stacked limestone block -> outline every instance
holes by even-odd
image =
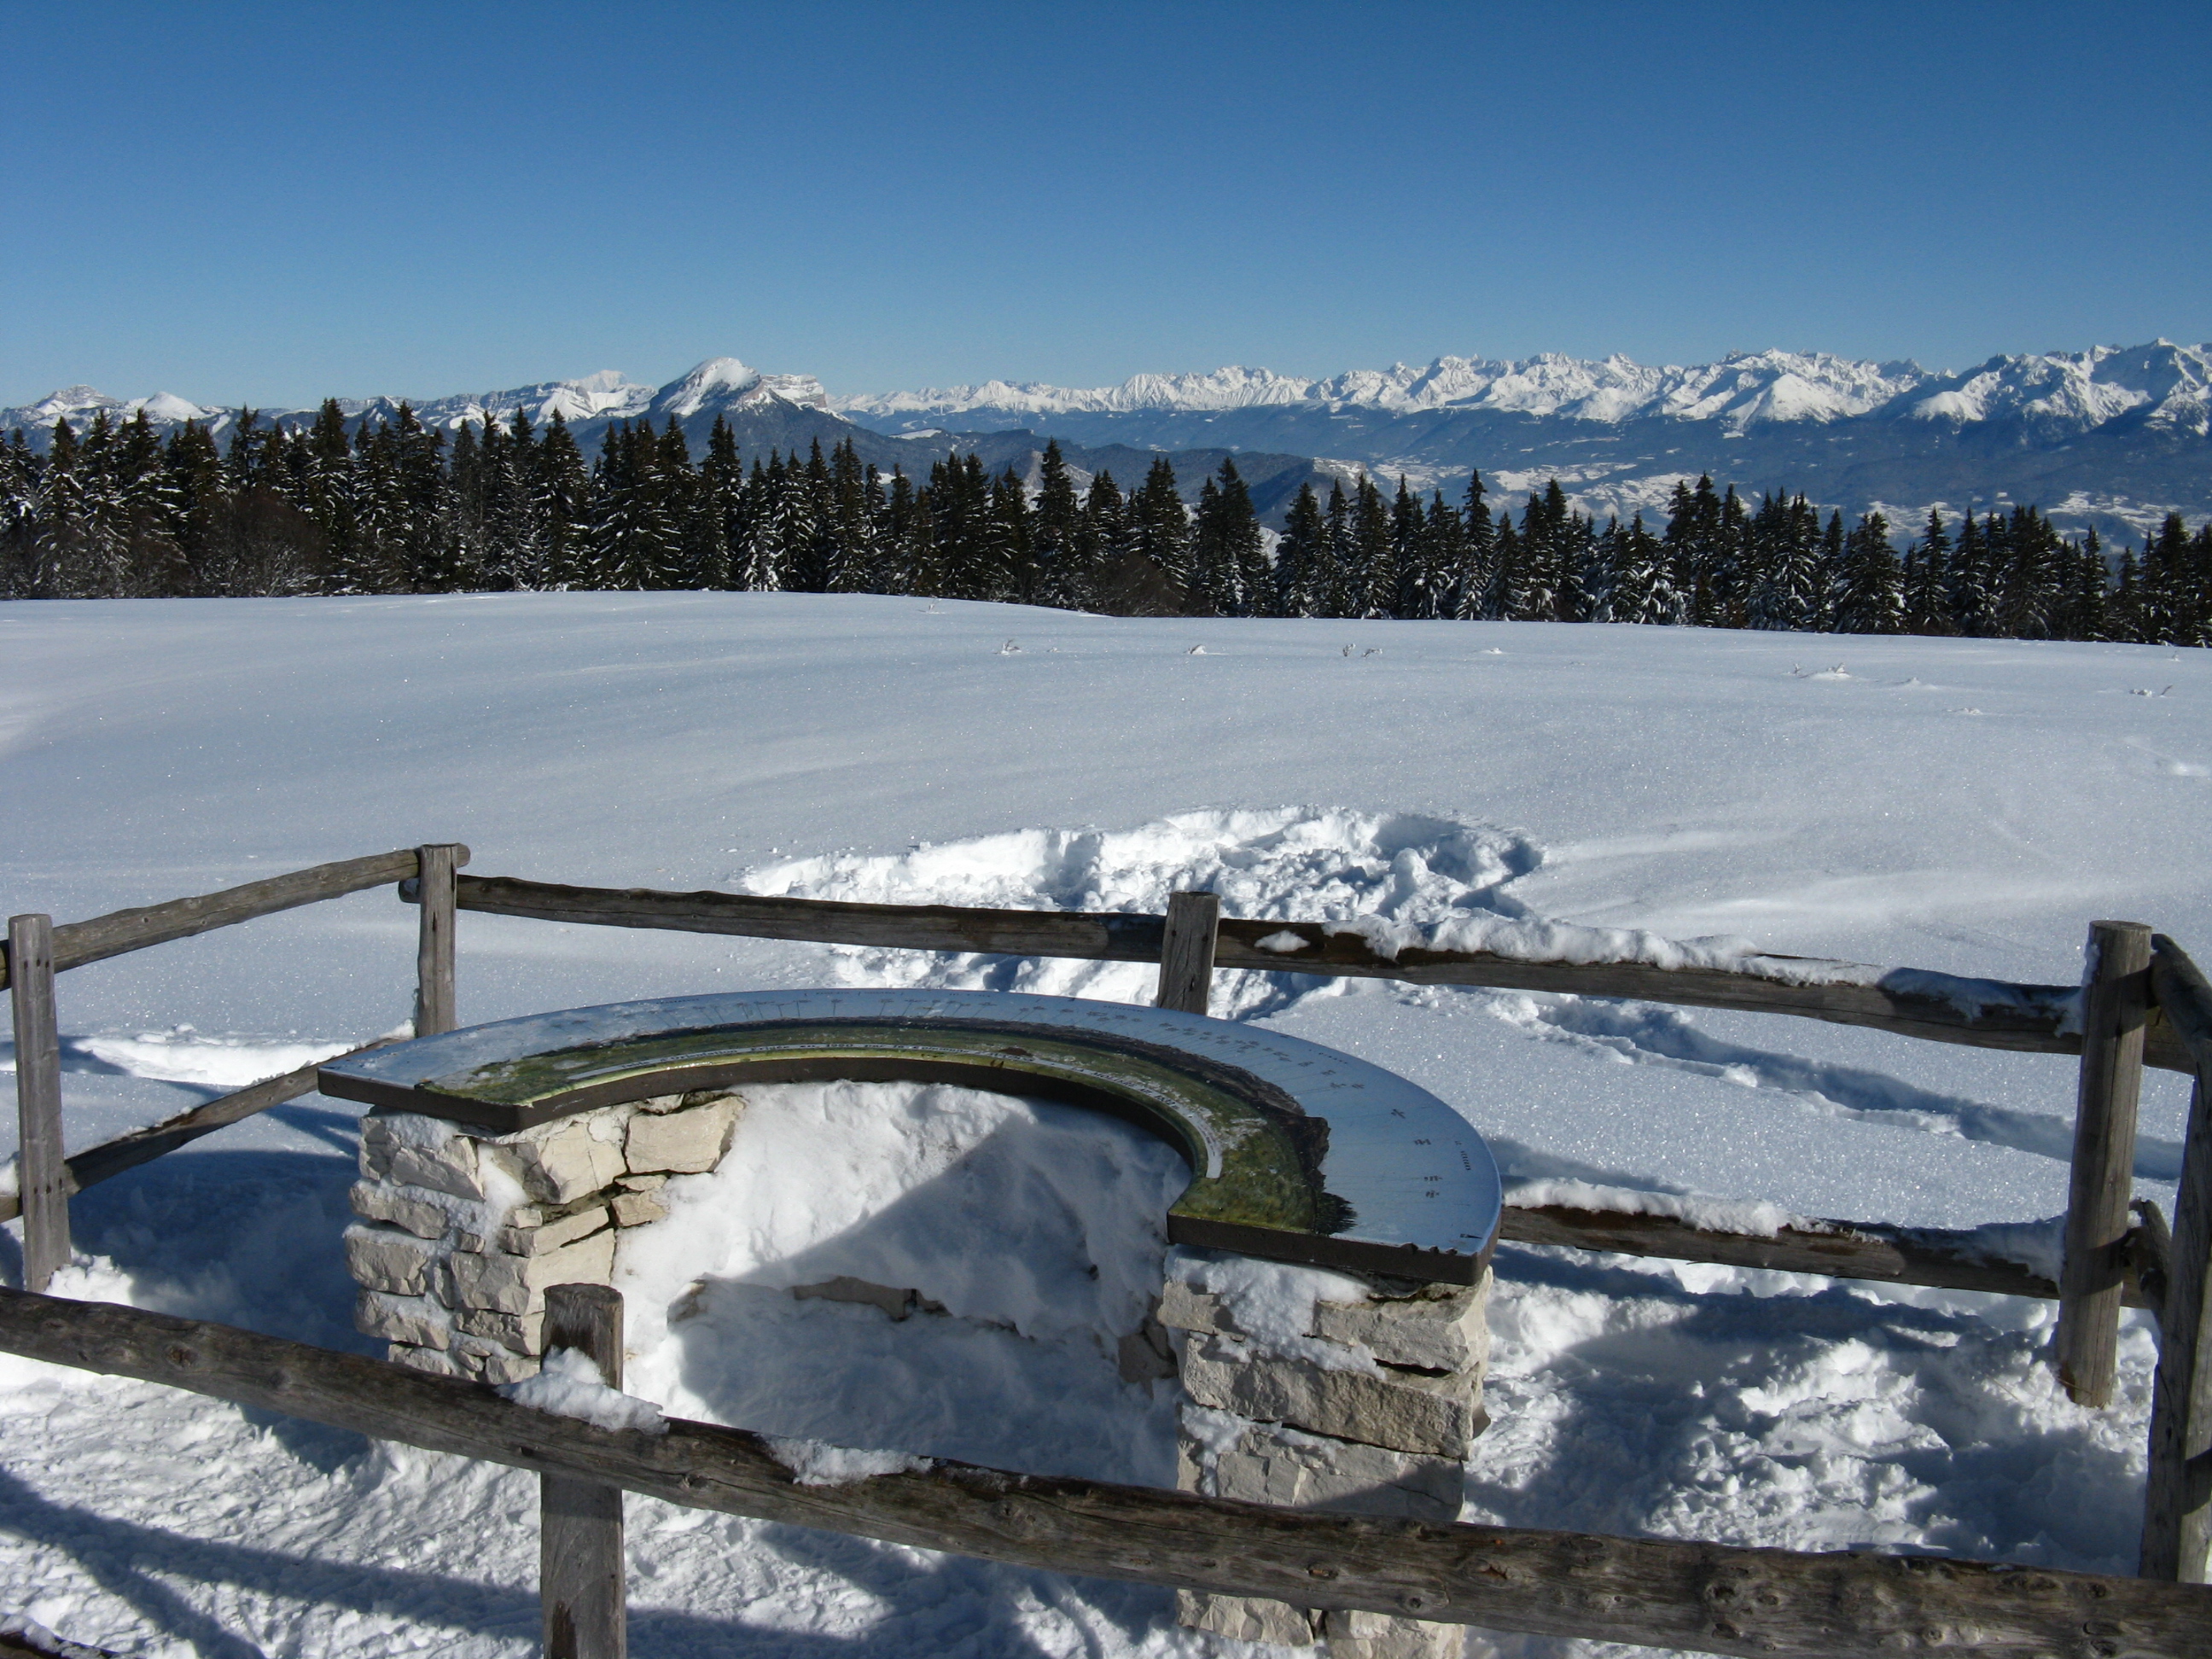
[[[1179,1487],[1254,1503],[1450,1522],[1461,1509],[1465,1455],[1485,1425],[1481,1383],[1490,1347],[1486,1316],[1489,1273],[1474,1287],[1415,1285],[1280,1267],[1259,1297],[1207,1286],[1222,1259],[1178,1252],[1165,1286],[1158,1320],[1182,1335],[1181,1376],[1188,1397],[1180,1428]],[[1179,1593],[1182,1623],[1235,1638],[1306,1649],[1324,1644],[1330,1659],[1447,1659],[1463,1651],[1464,1627],[1371,1613],[1304,1609],[1273,1600]],[[1244,1263],[1241,1290],[1249,1292],[1256,1264]]]
[[[387,1340],[389,1358],[428,1370],[504,1383],[537,1372],[545,1288],[563,1283],[610,1284],[620,1233],[667,1214],[662,1189],[672,1176],[713,1170],[728,1148],[744,1101],[731,1092],[709,1090],[592,1109],[513,1134],[499,1135],[433,1117],[375,1109],[362,1120],[361,1177],[350,1194],[357,1221],[344,1235],[349,1264],[358,1285],[356,1327]]]

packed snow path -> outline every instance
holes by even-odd
[[[1212,885],[1232,915],[1429,921],[1475,913],[1753,939],[1772,950],[2029,980],[2070,979],[2090,916],[2130,915],[2212,947],[2212,667],[2166,648],[1869,640],[1528,625],[1127,621],[897,599],[722,595],[540,596],[0,606],[0,819],[7,908],[76,918],[352,854],[453,837],[476,848],[473,870],[585,883],[967,903],[1157,908],[1176,886]],[[2124,1571],[2132,1566],[2150,1336],[2130,1318],[2114,1412],[2067,1406],[2039,1360],[2050,1310],[2033,1304],[1504,1249],[1497,1352],[1467,1517],[1828,1547],[1871,1542]],[[1156,1141],[1086,1114],[949,1090],[763,1090],[694,1237],[635,1264],[633,1388],[670,1407],[797,1437],[1164,1482],[1172,1406],[1119,1380],[1097,1348],[1158,1245],[1140,1224],[1182,1170]],[[1397,1070],[1466,1113],[1519,1184],[1564,1182],[1933,1225],[2033,1222],[2063,1207],[2071,1066],[1794,1021],[1506,994],[1221,975],[1215,1005]],[[73,1638],[141,1654],[528,1654],[536,1642],[532,1483],[160,1390],[0,1364],[0,1600]],[[1159,1591],[1040,1576],[633,1503],[638,1653],[1195,1653]],[[414,914],[379,891],[74,972],[61,982],[73,1149],[398,1024],[410,994]],[[356,1347],[337,1239],[351,1169],[352,1109],[310,1098],[80,1199],[77,1291]],[[627,997],[815,983],[977,986],[1139,1000],[1151,988],[1141,965],[968,960],[465,917],[461,921],[460,1012],[468,1022]],[[917,1288],[949,1313],[894,1322],[871,1307],[789,1298],[785,1286],[837,1273]],[[2138,1177],[2164,1202],[2178,1153],[2181,1091],[2153,1077]]]

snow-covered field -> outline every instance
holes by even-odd
[[[856,596],[574,595],[0,605],[0,901],[70,920],[368,850],[464,839],[477,871],[592,884],[976,903],[1158,908],[1174,887],[1211,884],[1236,915],[1557,920],[2009,979],[2071,981],[2090,917],[2136,917],[2212,951],[2212,659],[2170,649],[1494,624],[1138,621]],[[794,1085],[757,1091],[732,1159],[682,1194],[684,1225],[623,1263],[636,1343],[631,1386],[676,1410],[780,1434],[1164,1482],[1173,1407],[1100,1351],[1161,1248],[1151,1224],[1181,1166],[1143,1135],[1069,1109],[942,1089]],[[2131,1317],[2113,1412],[2073,1409],[2038,1358],[2051,1316],[2040,1304],[1501,1247],[1490,1431],[1477,1445],[1467,1518],[1829,1547],[1863,1543],[2131,1571],[2151,1338]],[[1455,1104],[1489,1137],[1512,1186],[1555,1180],[1945,1226],[2047,1218],[2063,1207],[2071,1066],[1793,1021],[1514,994],[1224,975],[1216,1005],[1395,1068]],[[536,1644],[534,1482],[157,1389],[0,1360],[0,1609],[134,1655],[527,1654]],[[634,1645],[640,1655],[1194,1655],[1162,1591],[1025,1572],[631,1501]],[[70,1145],[82,1147],[404,1020],[415,918],[384,890],[70,973],[61,984]],[[310,1097],[89,1193],[74,1208],[82,1262],[60,1287],[361,1349],[339,1249],[355,1109]],[[467,917],[460,927],[464,1020],[649,994],[817,983],[974,984],[1134,1000],[1150,994],[1141,967],[952,959]],[[781,1292],[839,1273],[919,1289],[948,1310],[905,1318]],[[2141,1190],[2169,1200],[2185,1097],[2161,1074],[2146,1096]],[[1559,1655],[1577,1645],[1475,1637],[1470,1652]]]

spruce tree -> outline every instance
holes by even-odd
[[[1450,600],[1447,614],[1462,621],[1484,616],[1486,595],[1492,572],[1496,532],[1479,471],[1471,473],[1462,514],[1463,556],[1451,575]]]
[[[1670,565],[1663,545],[1648,532],[1639,512],[1625,530],[1615,530],[1611,562],[1613,580],[1607,619],[1614,622],[1641,624],[1664,624],[1680,622],[1684,609],[1683,598],[1673,586]]]
[[[860,462],[849,437],[835,447],[830,458],[828,511],[825,517],[830,543],[827,591],[842,592],[871,591],[877,579],[876,523],[869,495],[869,471]]]
[[[1039,603],[1060,608],[1081,608],[1089,587],[1082,525],[1083,511],[1057,440],[1048,440],[1039,462],[1039,488],[1031,522],[1031,550],[1037,573],[1036,594]]]
[[[1303,482],[1286,518],[1273,568],[1273,591],[1269,614],[1279,617],[1310,617],[1317,615],[1327,579],[1328,526],[1310,480]]]
[[[1357,481],[1352,501],[1349,545],[1340,574],[1344,599],[1343,614],[1351,617],[1387,617],[1395,596],[1396,576],[1389,507],[1373,481],[1363,472]]]
[[[1904,632],[1917,635],[1946,635],[1955,631],[1949,605],[1951,538],[1939,511],[1931,507],[1922,537],[1908,547],[1904,567]]]
[[[449,555],[449,566],[441,577],[447,586],[458,590],[489,586],[491,579],[485,567],[490,554],[484,544],[484,483],[482,447],[477,441],[474,423],[464,418],[455,430],[445,495],[447,522],[442,537]]]
[[[1268,571],[1263,537],[1249,492],[1231,459],[1225,459],[1218,476],[1204,481],[1191,532],[1188,589],[1191,608],[1194,614],[1224,616],[1258,614],[1266,609]]]
[[[1267,540],[1248,487],[1231,458],[1224,458],[1219,476],[1223,536],[1234,577],[1238,616],[1267,615],[1273,588],[1273,568]]]
[[[738,573],[742,562],[743,532],[743,500],[746,477],[733,432],[722,413],[718,411],[709,434],[707,454],[701,469],[701,511],[711,516],[721,551],[721,576],[718,586],[743,587]]]
[[[550,416],[544,438],[538,443],[532,479],[532,510],[540,543],[541,584],[559,588],[591,586],[589,538],[590,488],[589,470],[557,407]]]
[[[35,599],[66,597],[82,568],[88,534],[83,477],[79,464],[80,445],[75,429],[65,417],[59,417],[51,433],[41,477],[33,532],[24,572],[24,596]]]
[[[1989,559],[1988,537],[1970,507],[1962,519],[1959,533],[1947,564],[1947,592],[1950,617],[1958,634],[1971,637],[1986,637],[1992,632],[1991,592],[1993,585]]]
[[[726,586],[729,556],[721,513],[708,490],[703,472],[691,466],[687,440],[675,416],[670,416],[658,444],[655,455],[662,511],[668,526],[668,550],[660,573],[659,586],[684,590],[712,590]]]
[[[1448,503],[1440,490],[1435,491],[1423,513],[1420,561],[1428,578],[1424,616],[1435,618],[1456,617],[1470,564],[1465,523],[1458,509]]]
[[[1901,632],[1906,617],[1904,571],[1890,543],[1888,525],[1884,516],[1877,512],[1863,516],[1844,542],[1838,576],[1834,624],[1836,631],[1849,634],[1886,635]]]
[[[878,534],[885,578],[881,591],[890,594],[910,594],[921,592],[915,559],[921,550],[915,533],[916,504],[912,481],[896,465],[885,496]]]
[[[2200,643],[2205,617],[2205,599],[2188,530],[2179,513],[2169,512],[2155,537],[2146,537],[2139,563],[2139,594],[2136,607],[2139,633],[2145,641],[2180,646]]]
[[[125,430],[118,452],[118,489],[129,544],[129,592],[137,596],[158,598],[186,592],[190,575],[173,533],[175,507],[161,445],[142,407]]]
[[[1741,544],[1745,626],[1770,630],[1803,630],[1819,628],[1825,608],[1823,589],[1826,574],[1819,516],[1802,495],[1787,501],[1778,494],[1768,494],[1750,519]],[[1838,544],[1842,538],[1839,521],[1834,537]]]
[[[1510,512],[1500,512],[1495,523],[1490,581],[1483,601],[1483,616],[1494,620],[1519,620],[1526,614],[1526,599],[1530,587],[1522,538],[1516,532]]]
[[[1320,616],[1347,618],[1363,614],[1364,596],[1356,580],[1358,553],[1352,504],[1340,480],[1334,480],[1324,518],[1326,544],[1319,588]]]
[[[2100,641],[2108,637],[2106,609],[2109,574],[2100,538],[2093,526],[2081,544],[2066,544],[2063,550],[2067,572],[2064,594],[2053,623],[2057,637],[2076,641]]]
[[[1180,590],[1171,590],[1158,568],[1138,551],[1128,503],[1109,471],[1102,470],[1093,479],[1084,504],[1083,533],[1090,580],[1083,603],[1088,608],[1112,614],[1153,614],[1182,610]]]
[[[1700,476],[1694,489],[1678,480],[1670,504],[1668,521],[1662,538],[1669,562],[1672,586],[1683,596],[1683,622],[1699,626],[1724,626],[1726,611],[1721,562],[1721,503],[1709,476]]]
[[[22,429],[17,427],[0,447],[0,597],[15,599],[28,598],[33,544],[36,537],[43,468],[42,460],[29,449]]]
[[[1164,453],[1154,459],[1145,482],[1129,505],[1130,528],[1133,551],[1152,567],[1158,577],[1175,588],[1185,589],[1189,580],[1190,517],[1181,498],[1178,483],[1171,464]]]
[[[1390,556],[1394,584],[1384,602],[1389,615],[1407,619],[1433,618],[1437,614],[1439,575],[1431,566],[1426,513],[1419,497],[1412,491],[1406,476],[1401,472],[1391,507]]]
[[[979,544],[980,567],[984,574],[985,591],[975,596],[1013,603],[1030,603],[1036,578],[1025,489],[1021,479],[1010,467],[991,481]]]

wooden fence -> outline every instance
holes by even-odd
[[[1049,1569],[1523,1632],[1737,1654],[1860,1655],[1946,1647],[1996,1655],[2200,1656],[2211,1651],[2212,1421],[2212,987],[2176,943],[2138,923],[2094,922],[2080,985],[2024,985],[1767,957],[1735,969],[1528,960],[1478,951],[1383,950],[1350,929],[1221,918],[1212,895],[1176,895],[1166,915],[994,910],[586,888],[460,874],[469,849],[441,844],[323,866],[228,890],[56,927],[43,915],[12,918],[1,967],[14,1010],[21,1143],[18,1198],[0,1204],[24,1221],[26,1292],[0,1291],[0,1351],[165,1383],[426,1447],[538,1470],[544,1479],[546,1650],[564,1659],[605,1659],[622,1651],[619,1505],[588,1494],[626,1488],[681,1503]],[[1754,1236],[1656,1216],[1557,1206],[1507,1209],[1500,1236],[1520,1242],[2056,1299],[2058,1374],[2081,1404],[2110,1403],[2122,1305],[2151,1309],[2161,1328],[2139,1578],[2124,1579],[1933,1558],[1749,1550],[1712,1544],[1295,1513],[1147,1489],[1041,1479],[952,1465],[835,1488],[800,1487],[752,1435],[679,1421],[664,1436],[604,1430],[531,1411],[477,1384],[216,1326],[40,1295],[69,1253],[69,1195],[315,1087],[307,1066],[70,1157],[63,1152],[55,975],[79,965],[392,881],[419,909],[416,1033],[453,1028],[456,912],[929,951],[1159,963],[1161,1004],[1203,1012],[1212,971],[1236,968],[1538,990],[1794,1015],[1971,1046],[2080,1056],[2076,1128],[2061,1279],[1988,1255],[1971,1233],[1826,1219]],[[2137,1097],[2145,1065],[2192,1073],[2195,1084],[2175,1217],[2131,1198]],[[615,1364],[607,1310],[566,1310],[572,1343]],[[611,1558],[615,1583],[592,1586]]]

